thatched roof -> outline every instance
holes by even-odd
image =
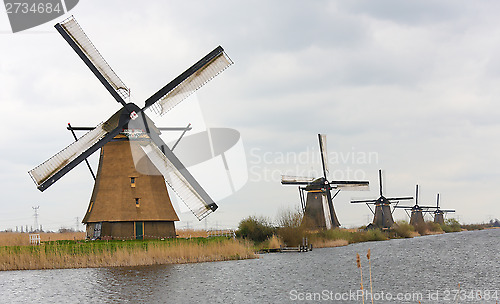
[[[101,150],[99,166],[97,177],[87,212],[83,220],[83,223],[107,221],[179,221],[178,217],[173,208],[168,194],[164,178],[147,157],[139,146],[141,139],[129,139],[124,136],[117,136],[114,141],[107,143]],[[138,198],[138,204],[135,203]]]

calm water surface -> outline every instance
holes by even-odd
[[[262,254],[259,259],[195,264],[112,268],[24,271],[0,272],[0,303],[289,303],[300,302],[362,303],[362,299],[356,294],[360,288],[360,274],[356,264],[356,252],[361,254],[364,285],[369,291],[369,270],[365,252],[371,247],[372,261],[372,275],[374,303],[431,303],[493,303],[500,302],[500,229],[456,233],[399,240],[355,244],[344,247],[317,249],[307,253]],[[458,299],[454,299],[459,285]]]

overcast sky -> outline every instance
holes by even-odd
[[[266,216],[273,221],[282,209],[299,207],[297,187],[280,185],[280,173],[297,173],[314,176],[320,169],[317,133],[328,134],[330,178],[366,179],[371,183],[370,192],[341,192],[334,202],[342,226],[350,227],[368,224],[372,215],[365,205],[349,203],[351,198],[376,198],[378,193],[377,169],[384,169],[385,193],[389,196],[414,196],[415,184],[421,185],[420,204],[434,204],[437,192],[441,193],[441,207],[456,209],[454,217],[465,223],[488,221],[500,217],[500,161],[498,157],[500,130],[500,35],[499,2],[495,1],[243,1],[121,1],[81,1],[69,14],[32,29],[12,34],[5,11],[0,13],[0,101],[2,106],[3,142],[0,148],[0,187],[3,198],[0,214],[0,230],[33,224],[33,206],[39,206],[39,222],[46,229],[75,226],[77,217],[81,220],[89,203],[93,182],[85,165],[80,165],[43,193],[38,191],[27,172],[72,142],[72,136],[65,128],[68,122],[78,126],[91,126],[105,120],[120,107],[52,26],[72,14],[113,69],[132,90],[132,101],[142,106],[144,100],[218,45],[222,45],[234,64],[184,103],[199,103],[206,128],[223,127],[239,130],[244,145],[249,176],[246,185],[234,194],[219,201],[219,209],[208,218],[207,226],[236,227],[240,220],[250,215]],[[189,214],[183,213],[177,227],[205,227]],[[180,115],[169,114],[155,119],[158,125],[169,126],[177,124]],[[403,210],[394,212],[395,219],[408,219]],[[97,159],[92,157],[92,166],[97,168]],[[192,117],[181,117],[190,122]]]

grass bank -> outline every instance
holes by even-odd
[[[131,266],[165,264],[173,264],[231,260],[254,258],[255,254],[250,245],[243,240],[221,238],[194,238],[189,240],[181,239],[141,241],[74,241],[48,241],[36,246],[0,246],[0,270],[18,270],[101,267],[118,266]]]
[[[240,238],[254,242],[254,249],[258,252],[267,252],[285,247],[297,247],[303,243],[304,238],[307,238],[308,244],[312,244],[314,248],[344,246],[349,244],[372,241],[380,241],[397,238],[410,238],[424,235],[439,234],[451,232],[457,232],[463,230],[458,221],[451,219],[447,220],[443,225],[431,222],[426,222],[415,227],[404,221],[397,222],[391,229],[365,229],[365,227],[361,227],[357,229],[319,229],[313,230],[306,227],[303,222],[301,212],[285,211],[279,217],[278,225],[274,226],[268,218],[252,216],[241,221],[235,234]]]

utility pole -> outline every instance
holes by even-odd
[[[78,232],[79,230],[79,217],[76,217],[75,232]]]
[[[39,206],[35,206],[37,207],[31,207],[33,208],[35,213],[34,214],[34,224],[35,230],[34,230],[35,232],[39,229],[38,224],[38,212]]]

